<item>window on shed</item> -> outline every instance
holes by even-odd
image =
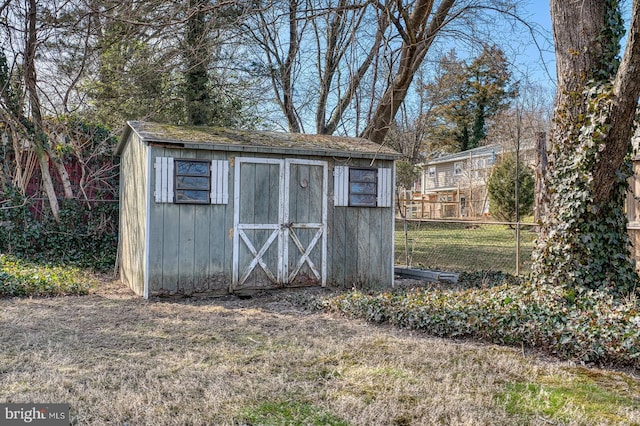
[[[454,175],[457,176],[462,174],[463,166],[463,162],[461,161],[454,163]]]
[[[334,206],[367,207],[391,207],[393,199],[393,170],[390,168],[361,168],[345,166],[335,166],[334,173]]]
[[[175,186],[175,203],[210,204],[211,178],[211,170],[209,161],[197,160],[189,160],[175,159]]]
[[[156,157],[154,166],[155,172],[155,202],[160,203],[206,204],[228,204],[228,184],[229,160],[214,160],[210,161],[204,160],[175,159],[171,157]]]
[[[377,207],[377,196],[378,192],[377,187],[377,169],[367,169],[349,168],[349,205],[356,207]]]
[[[432,179],[435,179],[436,175],[436,167],[434,166],[432,166],[428,168],[428,177]]]

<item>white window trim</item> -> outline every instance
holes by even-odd
[[[229,200],[228,186],[229,166],[229,161],[225,160],[212,160],[211,165],[211,192],[210,196],[211,204],[228,204]]]
[[[454,162],[453,169],[453,174],[454,176],[458,176],[462,175],[463,171],[463,161],[456,161],[458,162]]]
[[[173,186],[174,172],[174,159],[171,157],[156,157],[154,166],[155,170],[155,190],[154,194],[156,203],[173,203],[174,190]]]
[[[377,189],[377,200],[376,207],[391,207],[393,202],[393,170],[390,168],[378,168]],[[349,206],[349,166],[335,166],[334,171],[334,206],[345,207]],[[365,208],[372,208],[370,207],[362,207]]]
[[[154,197],[156,203],[174,203],[174,157],[156,157],[154,166],[155,172],[155,186]],[[229,171],[229,160],[212,160],[210,164],[210,172],[211,186],[210,193],[210,204],[219,204],[226,205],[229,201],[228,187]]]

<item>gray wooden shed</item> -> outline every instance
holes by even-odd
[[[201,127],[183,127],[143,122],[129,122],[115,150],[121,156],[119,264],[121,280],[143,297],[166,294],[223,293],[290,286],[318,285],[384,287],[393,284],[394,179],[396,152],[363,139],[329,136],[247,131]]]

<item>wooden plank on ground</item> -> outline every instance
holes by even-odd
[[[415,278],[422,279],[433,282],[443,281],[447,281],[455,283],[458,282],[459,274],[455,273],[439,271],[417,269],[401,267],[396,266],[394,269],[395,274],[403,276]]]

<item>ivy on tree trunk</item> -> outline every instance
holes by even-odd
[[[556,52],[558,83],[546,185],[548,196],[547,214],[542,220],[540,237],[534,253],[533,278],[536,282],[604,290],[622,296],[638,290],[638,278],[631,255],[624,204],[632,170],[630,161],[631,139],[640,89],[640,82],[635,75],[640,63],[640,0],[633,1],[631,22],[625,54],[619,63],[620,39],[625,30],[617,0],[587,0],[579,2],[551,0],[551,8]]]

